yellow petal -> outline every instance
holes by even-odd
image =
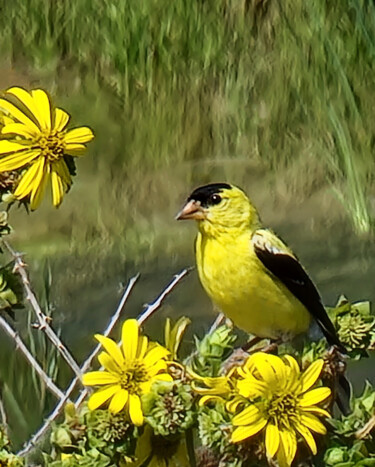
[[[331,394],[331,392],[330,388],[326,387],[321,387],[314,389],[307,392],[301,396],[300,395],[299,404],[302,407],[311,406],[319,403],[323,401],[328,398]]]
[[[160,360],[153,365],[153,366],[148,368],[148,373],[150,377],[154,377],[158,373],[162,371],[166,371],[167,369],[167,364],[165,360]]]
[[[112,373],[118,374],[121,370],[119,366],[108,353],[104,352],[101,352],[98,357],[98,360],[103,367],[108,371]]]
[[[317,417],[311,414],[306,413],[301,415],[301,420],[300,418],[301,424],[302,424],[311,430],[319,434],[326,434],[327,430],[325,426],[320,421]]]
[[[313,455],[317,455],[317,447],[314,439],[309,429],[302,424],[300,423],[296,423],[295,426],[296,429],[304,439],[309,447]]]
[[[227,411],[232,412],[230,413],[235,413],[240,405],[244,403],[243,399],[240,397],[235,397],[235,398],[231,400],[226,403],[226,407]],[[207,397],[209,397],[208,395]]]
[[[1,133],[4,134],[13,134],[30,139],[32,139],[35,137],[35,133],[28,127],[25,125],[21,123],[10,123],[5,126],[1,129]]]
[[[122,388],[118,385],[113,385],[108,387],[100,389],[91,395],[88,401],[88,407],[90,410],[94,410],[101,406]]]
[[[99,334],[96,334],[95,337],[104,348],[111,357],[115,360],[118,365],[122,366],[124,363],[124,359],[121,350],[113,340],[107,337],[103,336]]]
[[[0,143],[0,154],[3,155],[8,155],[13,153],[24,152],[29,151],[31,146],[30,145],[22,144],[12,141],[5,140],[1,140]]]
[[[68,123],[70,119],[70,115],[62,109],[60,108],[56,108],[54,112],[54,127],[53,125],[54,130],[58,131],[59,132],[64,130]]]
[[[87,150],[87,148],[84,144],[74,143],[69,143],[64,145],[64,153],[67,154],[74,156],[80,156],[84,154]]]
[[[138,344],[137,355],[139,359],[143,359],[148,347],[148,338],[145,336],[139,336],[138,340]]]
[[[162,359],[166,358],[169,354],[169,351],[165,348],[158,344],[155,344],[145,355],[143,360],[144,364],[148,367],[152,367],[155,363]]]
[[[72,185],[72,179],[68,168],[64,159],[60,159],[53,163],[53,166],[56,171],[61,178],[63,182],[64,186],[64,191]]]
[[[214,395],[204,395],[206,396],[202,396],[199,400],[199,406],[201,407],[210,402],[222,402],[224,399],[222,397]]]
[[[0,159],[0,172],[9,171],[15,170],[28,165],[31,162],[40,155],[40,151],[32,150],[30,151],[25,151],[10,155]]]
[[[8,112],[14,118],[25,125],[36,135],[40,134],[40,128],[28,117],[20,110],[13,104],[4,99],[0,99],[0,109],[2,109]]]
[[[123,323],[122,330],[122,346],[124,355],[126,359],[133,360],[137,358],[138,342],[139,331],[139,327],[138,323],[136,319],[128,319]]]
[[[286,374],[285,365],[281,358],[274,355],[267,354],[259,352],[250,357],[254,365],[260,374],[262,378],[267,384],[272,386],[276,384],[284,383],[285,385],[286,379]]]
[[[316,414],[324,416],[328,418],[332,417],[331,416],[331,414],[326,410],[320,407],[314,406],[310,406],[312,407],[306,406],[308,407],[303,407],[303,411],[306,412],[316,413]]]
[[[285,454],[287,465],[291,465],[296,453],[297,447],[297,442],[295,432],[292,430],[281,429],[279,430],[280,442],[282,443]]]
[[[41,89],[31,90],[31,94],[35,103],[39,113],[38,120],[42,129],[51,130],[52,126],[51,111],[51,106],[49,98],[47,94],[44,90]]]
[[[54,167],[55,163],[52,166],[51,176],[52,188],[52,201],[54,206],[57,207],[61,204],[64,194],[64,188],[63,183],[60,176]]]
[[[128,404],[129,410],[129,415],[132,423],[137,426],[141,426],[143,423],[143,414],[141,406],[141,402],[139,396],[134,394],[129,394],[129,400]]]
[[[166,373],[160,373],[162,374],[158,374],[154,377],[152,379],[153,383],[155,381],[159,381],[172,382],[173,380],[172,376],[170,374]]]
[[[124,389],[120,389],[113,397],[110,403],[108,408],[110,412],[115,413],[117,413],[121,411],[124,407],[128,399],[128,391]]]
[[[258,396],[263,395],[267,390],[267,385],[251,376],[247,376],[246,378],[237,382],[237,388],[240,395],[247,398],[254,398]]]
[[[250,425],[257,421],[261,418],[261,414],[259,410],[256,406],[252,404],[247,407],[233,418],[232,423],[235,426],[246,425]]]
[[[34,187],[38,187],[40,179],[43,174],[44,164],[44,158],[40,158],[34,162],[22,177],[14,193],[14,195],[17,199],[21,199],[29,195],[34,188]]]
[[[253,436],[261,431],[267,423],[267,420],[262,418],[263,419],[260,419],[255,423],[249,426],[242,426],[238,427],[234,430],[232,434],[231,441],[235,443],[246,439],[252,436]]]
[[[311,388],[316,382],[318,379],[323,369],[324,361],[321,359],[315,361],[306,369],[301,378],[302,386],[302,392],[304,392]]]
[[[37,121],[41,129],[46,129],[45,123],[44,121],[43,114],[37,102],[29,92],[22,88],[18,87],[14,87],[7,90],[7,93],[14,95],[29,111],[34,117]]]
[[[33,191],[32,191],[30,199],[30,204],[31,210],[34,210],[38,208],[44,195],[45,189],[48,183],[50,174],[49,167],[48,165],[44,171],[43,170],[43,175],[41,180],[38,186],[37,185]]]
[[[266,428],[265,439],[265,443],[267,454],[268,456],[272,458],[276,453],[279,447],[280,439],[278,427],[274,424],[272,423],[268,423]]]
[[[94,135],[91,129],[87,127],[80,127],[71,130],[67,132],[64,138],[65,143],[86,143],[90,141],[94,138]]]
[[[111,373],[109,373],[105,371],[94,371],[86,373],[82,376],[82,381],[84,385],[90,386],[101,385],[111,384],[115,384],[119,382],[119,377]]]

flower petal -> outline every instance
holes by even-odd
[[[167,369],[167,364],[165,360],[159,360],[159,361],[155,363],[152,367],[148,368],[148,373],[150,377],[154,377],[156,375],[160,372],[163,371],[165,372]]]
[[[326,387],[321,387],[314,389],[307,392],[301,396],[300,395],[299,404],[302,407],[311,406],[319,403],[323,401],[328,398],[331,394],[331,392],[330,388]]]
[[[38,115],[35,114],[39,122],[42,129],[51,130],[52,126],[51,111],[51,106],[48,94],[44,90],[40,89],[31,90],[31,94],[34,101],[38,110]]]
[[[285,364],[281,358],[274,355],[267,354],[259,352],[254,354],[250,358],[252,362],[260,374],[262,378],[268,385],[272,385],[281,383],[285,383],[286,379],[285,377],[286,375]]]
[[[295,423],[295,427],[296,429],[304,439],[309,447],[313,455],[317,455],[317,448],[316,443],[309,429],[301,423]]]
[[[4,99],[0,99],[0,108],[8,112],[14,118],[25,125],[36,135],[40,134],[40,128],[28,117],[20,110],[13,104]]]
[[[151,367],[157,362],[162,359],[166,358],[169,354],[170,352],[165,348],[158,344],[155,344],[150,348],[144,357],[143,361],[146,367]]]
[[[253,404],[247,407],[238,414],[232,419],[232,423],[234,426],[249,425],[250,425],[257,421],[261,418],[261,414],[258,408]]]
[[[87,148],[84,144],[76,143],[69,143],[64,145],[64,153],[74,156],[80,156],[84,154],[87,150]]]
[[[70,119],[70,115],[62,109],[60,108],[55,108],[54,115],[54,123],[53,128],[54,130],[59,132],[64,130],[68,123]]]
[[[2,128],[1,131],[2,134],[13,134],[29,139],[33,139],[35,136],[35,132],[33,132],[30,128],[25,125],[21,123],[9,123]]]
[[[315,416],[311,414],[302,414],[300,419],[301,423],[302,424],[311,430],[319,434],[326,434],[327,430],[326,428],[320,420]]]
[[[63,182],[65,190],[67,190],[72,184],[72,178],[69,172],[69,170],[64,159],[60,159],[53,163],[54,168],[61,178]]]
[[[254,398],[263,395],[267,390],[267,385],[264,383],[249,375],[245,379],[237,381],[237,388],[240,395],[247,398]]]
[[[143,359],[148,347],[148,338],[145,336],[139,336],[138,341],[137,358],[139,359]]]
[[[141,406],[141,402],[139,396],[134,394],[129,394],[129,400],[128,404],[129,410],[129,415],[131,420],[134,425],[141,426],[143,423],[143,414]]]
[[[54,163],[52,166],[51,174],[52,198],[53,206],[58,207],[61,203],[65,192],[64,187],[62,180],[60,176],[57,172],[56,168]]]
[[[15,170],[28,165],[31,162],[40,155],[40,150],[31,150],[27,149],[18,152],[14,154],[8,155],[0,159],[0,172],[9,171]],[[0,155],[1,153],[1,144],[4,141],[0,141]]]
[[[34,210],[38,208],[44,195],[45,189],[48,183],[50,175],[49,166],[47,166],[46,170],[43,171],[42,179],[40,181],[38,186],[35,186],[35,189],[32,191],[30,199],[30,206],[31,210]]]
[[[266,428],[265,439],[265,443],[267,454],[270,458],[274,457],[279,447],[280,439],[279,430],[277,426],[276,425],[272,423],[268,423]]]
[[[47,129],[44,119],[42,110],[38,104],[37,100],[33,98],[32,94],[24,89],[19,87],[14,87],[7,90],[6,92],[16,97],[28,110],[34,117],[37,121],[41,129]]]
[[[34,189],[38,188],[41,179],[43,174],[44,164],[44,158],[40,158],[34,162],[22,177],[14,193],[14,195],[17,199],[21,199],[29,195]]]
[[[110,412],[115,413],[117,413],[121,411],[124,407],[128,399],[129,394],[127,390],[123,389],[120,389],[113,397],[110,403],[108,408]]]
[[[122,388],[118,385],[111,385],[111,386],[104,388],[101,389],[97,391],[91,395],[88,401],[88,407],[90,410],[94,410],[101,406],[102,405],[117,392]]]
[[[306,412],[316,413],[316,414],[324,416],[328,418],[332,417],[331,416],[331,414],[326,410],[320,407],[314,406],[306,406],[308,407],[303,407],[303,411]]]
[[[115,384],[119,382],[119,377],[111,373],[109,373],[105,371],[94,371],[86,373],[82,376],[82,381],[84,385],[89,386],[102,385],[111,384]]]
[[[118,365],[122,366],[124,363],[124,359],[121,350],[113,340],[105,336],[99,335],[101,334],[96,334],[95,337],[104,348],[107,352],[114,360]]]
[[[116,374],[119,374],[121,370],[119,366],[115,360],[107,353],[105,352],[101,352],[98,357],[99,362],[108,372]]]
[[[297,446],[297,442],[295,433],[293,430],[281,429],[280,431],[279,429],[280,441],[283,446],[285,454],[287,465],[291,465],[294,458],[296,454]]]
[[[323,368],[324,362],[322,359],[319,359],[315,361],[306,369],[301,378],[302,386],[302,392],[306,392],[309,389],[315,384],[319,377],[321,373]]]
[[[261,431],[267,423],[267,420],[262,418],[263,419],[260,419],[255,423],[249,426],[241,426],[236,428],[233,432],[231,437],[231,441],[235,443],[246,439],[252,436],[253,436]]]
[[[128,319],[123,323],[122,330],[122,346],[124,355],[126,359],[133,360],[137,358],[138,342],[139,331],[139,327],[138,323],[136,319]]]
[[[80,127],[71,130],[67,132],[64,138],[65,143],[86,143],[90,141],[94,138],[94,135],[92,131],[89,127]]]
[[[157,381],[173,382],[173,378],[170,374],[166,373],[160,373],[162,374],[157,374],[156,376],[152,378],[152,382]]]

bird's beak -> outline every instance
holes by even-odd
[[[175,219],[178,220],[188,220],[192,219],[197,220],[204,220],[206,217],[205,211],[200,202],[193,200],[189,200],[182,209],[177,215]]]

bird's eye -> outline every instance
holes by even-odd
[[[216,205],[214,204],[219,204],[221,202],[222,198],[217,194],[213,194],[210,198],[210,203]]]

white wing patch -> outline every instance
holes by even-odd
[[[261,231],[256,231],[258,232],[255,232],[251,239],[252,242],[254,246],[256,246],[260,249],[262,249],[267,251],[272,254],[289,254],[288,251],[279,248],[274,245],[263,235]]]

